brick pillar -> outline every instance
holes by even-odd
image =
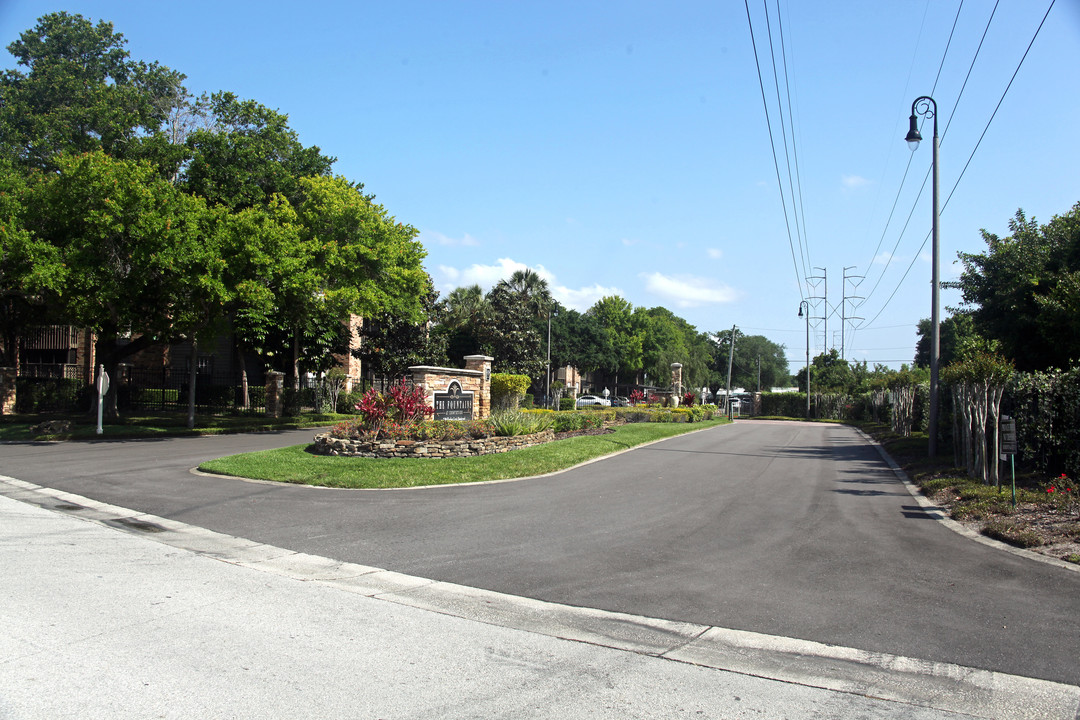
[[[483,373],[480,379],[480,389],[475,398],[474,407],[474,418],[481,419],[488,417],[491,411],[491,394],[490,390],[491,368],[493,357],[480,355],[465,356],[466,370],[480,371]]]
[[[266,410],[267,417],[279,418],[282,416],[283,408],[284,373],[276,371],[271,371],[266,374],[265,398]]]
[[[16,368],[6,368],[0,368],[0,415],[10,415],[15,414],[16,396],[16,382],[17,372]]]

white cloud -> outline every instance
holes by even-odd
[[[715,248],[708,248],[706,251],[709,258],[717,260],[721,259],[723,255],[723,251],[719,249]]]
[[[848,189],[857,189],[872,184],[872,181],[856,175],[843,175],[841,179],[844,187]]]
[[[732,302],[741,296],[741,292],[726,285],[719,283],[712,279],[686,275],[669,276],[658,273],[643,273],[639,276],[645,280],[647,290],[672,302],[679,308],[695,307],[708,304]]]
[[[475,264],[463,269],[442,265],[438,266],[437,286],[440,292],[448,292],[457,287],[479,285],[486,292],[503,279],[508,279],[515,271],[530,269],[546,281],[553,297],[563,306],[584,313],[603,297],[624,294],[619,288],[602,286],[598,284],[575,289],[558,284],[555,275],[542,266],[532,267],[509,258],[499,258],[495,264],[487,265]]]
[[[623,292],[619,289],[614,287],[605,287],[598,285],[577,289],[573,289],[562,286],[552,286],[551,291],[554,298],[563,306],[580,312],[585,312],[601,299],[610,296],[624,296]]]
[[[456,287],[470,286],[476,284],[486,291],[502,280],[509,279],[515,271],[530,269],[549,283],[549,288],[554,282],[554,275],[542,266],[531,267],[523,263],[507,258],[499,258],[495,264],[489,265],[474,264],[464,269],[460,269],[444,265],[439,265],[438,269],[441,274],[440,282],[437,283],[440,289],[450,290]]]
[[[436,231],[424,231],[418,236],[418,240],[424,245],[433,244],[450,247],[475,247],[480,245],[479,241],[467,233],[460,238],[452,238]]]

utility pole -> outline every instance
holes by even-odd
[[[736,326],[733,325],[731,336],[731,340],[729,352],[729,365],[727,377],[727,390],[726,392],[727,414],[730,420],[731,416],[731,381],[733,361],[733,356],[735,345],[735,338]]]

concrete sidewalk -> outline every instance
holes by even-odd
[[[1003,718],[1078,718],[1080,687],[789,639],[557,605],[432,581],[298,553],[208,531],[0,476],[0,719],[111,718],[680,718],[939,718],[969,716]]]

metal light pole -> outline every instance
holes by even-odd
[[[546,374],[545,399],[547,408],[551,408],[550,388],[551,382],[551,310],[549,307],[547,315],[547,351]]]
[[[937,453],[937,441],[939,414],[939,390],[938,386],[939,374],[940,341],[939,332],[939,228],[940,224],[939,195],[939,140],[936,101],[928,96],[921,96],[913,102],[911,115],[909,121],[909,131],[905,139],[913,152],[917,148],[922,138],[918,128],[917,115],[933,120],[932,187],[932,281],[931,336],[930,367],[930,402],[928,427],[929,441],[929,455],[932,459]]]
[[[809,310],[809,300],[804,300],[800,302],[799,313],[799,317],[805,317],[806,325],[806,378],[807,382],[806,391],[806,418],[810,420],[810,364],[809,321],[810,317]],[[804,305],[805,307],[805,315],[804,312]]]

